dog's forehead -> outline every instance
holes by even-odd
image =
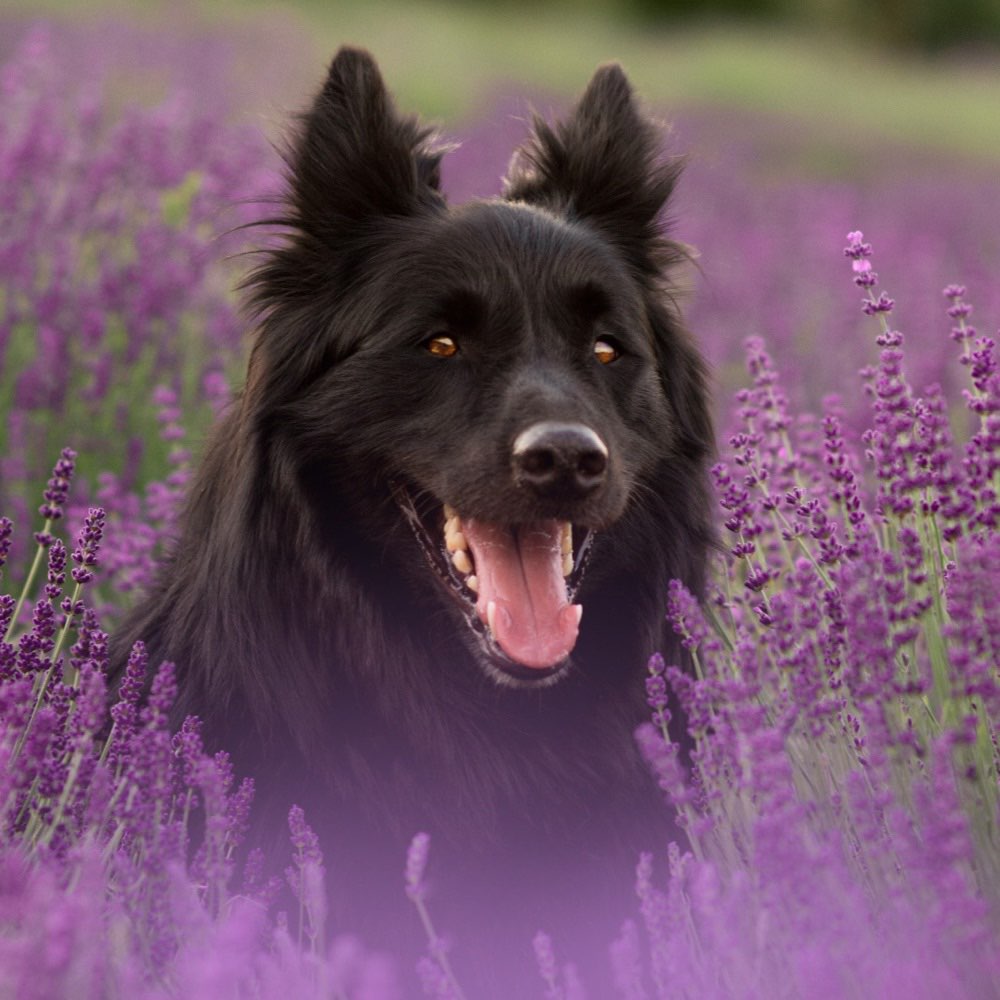
[[[549,269],[558,268],[565,273],[567,268],[585,278],[588,272],[607,275],[623,268],[623,264],[608,244],[587,227],[543,208],[520,202],[497,200],[471,202],[454,210],[439,223],[441,227],[434,239],[434,253],[449,258],[456,269],[479,268],[496,263],[537,277]]]

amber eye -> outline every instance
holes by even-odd
[[[615,361],[620,355],[618,349],[611,343],[605,340],[598,340],[594,345],[594,353],[598,361],[603,364],[609,364]]]
[[[457,352],[458,348],[453,339],[444,335],[439,335],[431,338],[425,344],[426,349],[432,354],[436,356],[445,358],[454,356]]]

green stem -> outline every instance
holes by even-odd
[[[78,748],[74,752],[67,777],[65,782],[53,817],[46,832],[41,836],[40,841],[44,844],[49,842],[62,819],[67,804],[75,784],[78,773],[83,760],[83,754]]]
[[[103,765],[106,761],[109,753],[110,747],[114,738],[117,726],[117,722],[113,722],[110,730],[101,750],[99,757],[99,763]]]
[[[43,556],[48,547],[40,543],[37,547],[34,559],[16,605],[3,641],[10,642],[12,638],[24,604],[33,588],[34,582],[42,563]],[[45,535],[49,533],[52,523],[52,519],[46,519],[42,531]]]
[[[66,619],[60,631],[49,660],[54,664],[57,660],[64,646],[75,615],[71,612],[66,614]],[[79,599],[82,588],[82,583],[76,583],[72,594],[70,608],[75,608]],[[66,682],[70,687],[76,682],[75,669],[70,665],[66,675]]]
[[[58,660],[52,660],[48,668],[42,676],[28,721],[22,730],[15,744],[10,760],[10,766],[16,761],[30,732],[38,712],[44,702],[44,698],[47,688],[58,665]]]
[[[439,940],[427,909],[420,894],[411,897],[416,907],[429,942],[431,953],[444,973],[447,980],[458,1000],[466,1000],[465,995],[451,968],[447,956],[438,944]]]
[[[732,654],[735,650],[735,646],[727,631],[723,623],[712,607],[710,602],[703,603],[703,612],[708,622],[713,629],[717,636],[724,644],[728,653]]]

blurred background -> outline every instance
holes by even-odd
[[[725,107],[774,115],[806,130],[802,140],[816,139],[815,132],[831,126],[856,136],[926,143],[933,148],[995,156],[1000,143],[997,101],[1000,0],[461,0],[430,2],[423,0],[299,0],[290,3],[141,0],[75,3],[70,0],[5,0],[0,5],[8,44],[15,35],[17,19],[54,18],[65,21],[125,21],[157,29],[229,36],[238,62],[240,42],[257,41],[243,49],[243,69],[269,85],[254,95],[281,105],[312,85],[332,51],[346,40],[374,50],[403,102],[433,116],[453,118],[472,111],[504,85],[516,81],[526,94],[573,92],[598,61],[623,60],[647,98],[671,108]]]
[[[2,0],[0,15],[0,415],[0,511],[31,517],[30,497],[65,443],[82,451],[82,480],[124,519],[148,524],[148,484],[180,472],[229,390],[241,382],[246,327],[235,288],[263,234],[235,228],[264,216],[282,181],[274,145],[316,88],[335,49],[347,42],[374,52],[401,108],[435,122],[460,147],[445,160],[445,186],[453,201],[496,194],[513,148],[524,139],[532,108],[549,117],[567,109],[599,63],[619,59],[652,112],[673,125],[665,154],[685,154],[689,163],[669,214],[673,235],[696,248],[698,266],[682,277],[688,319],[714,368],[720,425],[727,426],[734,389],[743,383],[743,341],[761,335],[778,361],[793,410],[807,422],[832,392],[841,396],[849,433],[860,435],[869,418],[858,371],[877,357],[872,323],[863,316],[842,250],[847,232],[861,228],[872,242],[883,287],[899,303],[894,317],[906,336],[907,365],[916,388],[938,381],[955,401],[964,383],[941,290],[950,282],[965,282],[982,334],[996,334],[1000,315],[1000,0],[407,0],[266,2]]]

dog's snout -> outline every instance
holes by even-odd
[[[605,479],[608,461],[608,448],[594,430],[581,423],[541,422],[530,426],[519,434],[513,444],[512,459],[516,480],[545,497],[580,498],[594,491]]]

